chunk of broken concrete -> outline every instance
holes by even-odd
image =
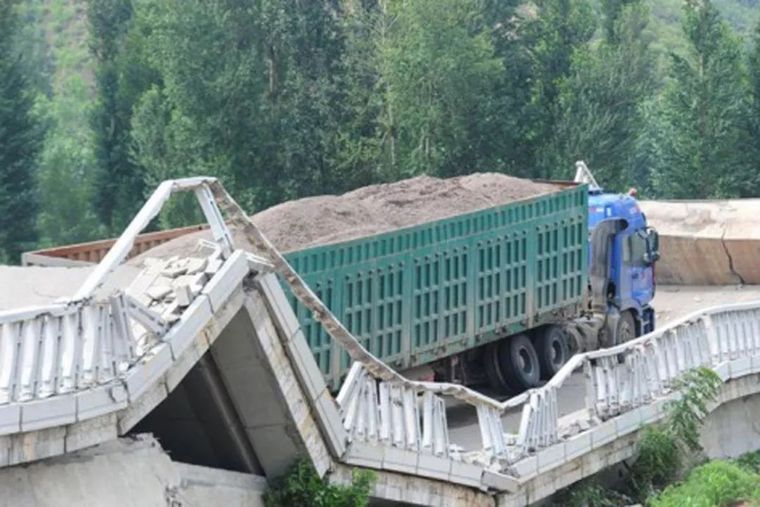
[[[163,298],[172,291],[171,286],[167,285],[153,285],[146,290],[146,293],[152,300],[157,301]]]

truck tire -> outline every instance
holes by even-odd
[[[617,325],[616,336],[616,341],[615,345],[624,343],[637,337],[635,321],[631,311],[626,311],[621,314]]]
[[[485,346],[482,358],[484,369],[489,387],[499,395],[506,395],[511,394],[511,390],[506,383],[499,364],[499,342],[493,342]]]
[[[518,393],[537,386],[540,380],[540,368],[538,356],[532,342],[526,335],[520,334],[502,341],[499,348],[499,365],[505,382],[511,391]]]
[[[537,354],[540,367],[541,378],[545,380],[551,379],[562,367],[566,363],[570,356],[568,338],[565,332],[559,326],[551,325],[538,330],[534,339],[534,343]]]

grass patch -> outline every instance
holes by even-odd
[[[660,494],[650,499],[647,503],[653,507],[709,507],[735,505],[744,502],[754,505],[760,500],[760,475],[746,469],[734,462],[716,460],[700,466],[694,469],[683,483],[669,486]]]

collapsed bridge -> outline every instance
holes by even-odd
[[[460,385],[407,380],[370,354],[330,312],[214,179],[195,178],[163,183],[71,299],[0,314],[0,464],[4,469],[66,455],[134,433],[152,432],[180,458],[197,464],[268,478],[279,476],[298,455],[308,457],[319,472],[339,482],[350,480],[350,467],[365,467],[379,472],[374,497],[419,504],[520,505],[538,501],[567,485],[633,455],[636,435],[642,426],[663,417],[663,406],[673,395],[673,381],[681,372],[698,365],[712,366],[726,383],[719,405],[760,392],[760,305],[729,305],[699,313],[617,348],[577,355],[546,385],[501,403]],[[136,277],[120,268],[138,235],[173,192],[194,191],[210,226],[213,241],[201,243],[190,256],[151,262]],[[340,392],[334,398],[316,364],[276,274],[280,276],[330,336],[345,348],[354,363]],[[465,407],[476,412],[480,439],[468,448],[456,442],[447,416],[451,408]],[[579,378],[586,396],[582,410],[565,415],[557,407],[564,383]],[[191,457],[176,454],[199,436],[202,443]],[[505,428],[502,415],[519,411],[519,427]],[[0,477],[1,498],[12,498]],[[154,284],[159,277],[172,279],[169,284]]]

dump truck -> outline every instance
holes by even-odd
[[[604,193],[584,164],[579,163],[575,182],[546,182],[540,194],[460,213],[438,210],[428,216],[449,215],[435,220],[415,220],[403,214],[417,212],[422,203],[411,203],[386,222],[413,225],[380,229],[362,228],[362,208],[354,213],[356,233],[317,238],[310,247],[306,239],[293,243],[297,227],[309,232],[329,218],[328,207],[282,209],[268,221],[281,223],[277,233],[270,231],[289,263],[328,307],[372,354],[409,376],[474,384],[487,383],[498,392],[515,393],[535,386],[558,371],[574,351],[616,344],[654,329],[655,263],[658,257],[657,232],[649,227],[633,196]],[[292,304],[315,359],[330,385],[336,390],[350,367],[350,358],[313,319],[311,314],[292,296]],[[43,258],[96,261],[109,245],[106,241],[26,254],[27,262],[40,265]],[[145,235],[145,244],[150,246],[196,230],[192,228]],[[337,229],[349,229],[350,213],[330,200]],[[478,205],[461,205],[462,195],[447,200],[453,211]],[[357,201],[377,199],[377,195],[359,192]],[[480,189],[481,195],[510,190],[503,186],[494,190]]]
[[[315,292],[370,352],[395,368],[414,376],[474,384],[486,382],[499,393],[515,393],[538,385],[542,379],[550,379],[576,350],[614,345],[654,330],[655,314],[651,304],[655,291],[655,263],[658,257],[658,238],[631,195],[605,193],[585,168],[591,182],[577,181],[573,184],[555,182],[555,192],[389,232],[288,253],[287,259]],[[350,357],[338,348],[294,297],[292,302],[316,361],[334,387],[338,385],[350,366]]]

